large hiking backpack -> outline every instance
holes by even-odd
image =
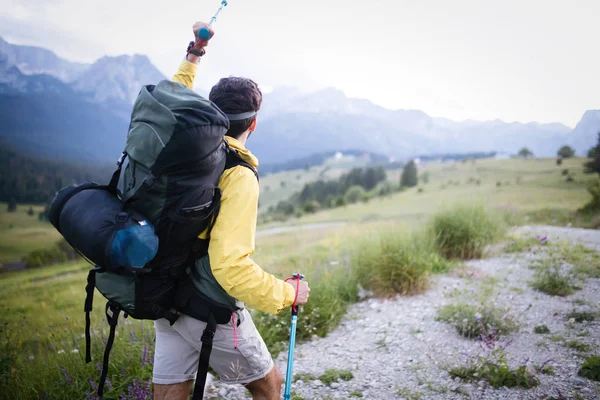
[[[230,124],[227,117],[212,103],[183,85],[169,81],[162,81],[156,85],[144,86],[134,105],[126,146],[109,184],[102,186],[91,183],[63,188],[54,199],[49,212],[52,223],[72,246],[96,266],[88,274],[85,305],[86,321],[86,362],[91,362],[90,341],[90,315],[95,287],[107,299],[106,314],[110,329],[97,396],[102,397],[108,369],[108,360],[119,315],[122,311],[126,317],[153,320],[166,317],[173,325],[181,312],[206,322],[193,399],[202,398],[216,324],[229,323],[232,312],[239,308],[235,300],[226,294],[212,275],[207,255],[208,241],[199,239],[198,235],[206,230],[209,234],[220,207],[221,192],[216,185],[224,170],[240,165],[257,171],[239,157],[223,138]],[[122,176],[122,191],[118,187]],[[122,242],[123,236],[130,241]],[[157,237],[157,246],[152,239]]]

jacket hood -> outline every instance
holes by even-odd
[[[259,163],[258,159],[247,149],[236,139],[225,135],[225,139],[228,143],[231,148],[235,149],[243,160],[251,165],[255,168],[258,168]]]

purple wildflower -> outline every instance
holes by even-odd
[[[68,371],[65,367],[60,366],[60,368],[62,371],[64,375],[66,382],[68,385],[72,385],[73,383],[72,377],[70,375]]]
[[[97,390],[96,389],[96,386],[94,381],[90,376],[88,379],[89,384],[90,383],[92,390],[93,391]]]
[[[130,384],[128,387],[128,395],[129,399],[134,399],[134,389],[133,385]],[[133,383],[135,386],[136,382],[136,381],[135,378]]]
[[[147,361],[147,345],[145,345],[143,349],[142,360],[142,366],[145,366]]]
[[[102,373],[102,366],[98,361],[96,364],[97,370],[98,368],[99,373]]]
[[[121,394],[119,398],[119,400],[127,400],[127,397],[123,394]]]
[[[111,391],[112,389],[112,385],[110,379],[107,377],[105,382],[108,390]]]
[[[544,244],[548,241],[548,237],[546,236],[545,236],[541,238],[540,241],[543,245]]]

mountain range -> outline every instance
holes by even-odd
[[[538,156],[555,156],[559,147],[565,144],[572,145],[580,156],[595,144],[596,134],[600,129],[600,110],[587,110],[574,130],[560,123],[526,123],[495,121],[457,121],[432,117],[419,110],[388,110],[367,100],[347,98],[342,91],[330,88],[311,93],[304,93],[292,88],[279,88],[264,96],[257,131],[249,142],[249,147],[264,164],[280,164],[317,153],[358,149],[402,160],[418,155],[498,151],[513,154],[526,146]],[[49,50],[35,47],[14,45],[0,39],[0,141],[25,152],[58,158],[106,161],[116,158],[124,146],[132,103],[143,85],[156,83],[166,77],[143,55],[104,57],[91,64],[73,63],[58,57]]]

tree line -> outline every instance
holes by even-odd
[[[16,203],[45,203],[50,201],[58,190],[66,185],[88,181],[105,182],[109,176],[111,168],[72,162],[59,162],[21,154],[16,151],[1,147],[0,152],[0,201]]]

